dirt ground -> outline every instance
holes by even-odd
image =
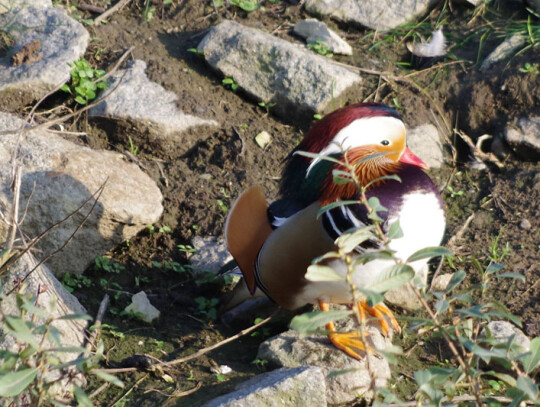
[[[196,48],[208,28],[226,18],[273,33],[290,41],[301,41],[289,33],[294,23],[309,16],[294,2],[262,2],[265,9],[247,13],[235,7],[214,9],[211,1],[191,0],[153,1],[153,19],[149,20],[144,1],[136,0],[111,17],[108,23],[96,28],[87,25],[92,37],[86,56],[93,66],[108,69],[127,48],[134,45],[133,58],[145,60],[149,78],[179,95],[179,106],[184,112],[220,122],[219,129],[198,128],[180,136],[178,143],[163,147],[132,124],[93,120],[75,125],[89,134],[80,140],[95,148],[129,151],[130,139],[139,149],[137,156],[163,190],[165,211],[161,222],[110,254],[120,273],[93,266],[85,274],[91,281],[74,292],[94,316],[105,288],[114,297],[104,323],[108,366],[116,366],[128,355],[147,353],[168,360],[187,355],[238,332],[248,325],[230,326],[211,319],[215,301],[227,288],[227,282],[198,277],[185,269],[190,251],[177,245],[190,245],[194,236],[222,236],[226,210],[241,191],[249,185],[262,184],[269,198],[275,198],[283,159],[312,124],[296,122],[290,117],[276,117],[239,92],[235,93],[221,85],[222,78],[205,64],[204,59],[187,49]],[[484,73],[477,68],[485,56],[509,33],[511,23],[528,20],[524,7],[503,8],[477,9],[450,1],[437,5],[423,21],[384,34],[324,20],[354,47],[353,57],[333,56],[336,61],[386,74],[362,74],[364,81],[359,93],[347,102],[379,100],[397,108],[410,128],[428,122],[435,124],[447,138],[448,167],[430,173],[440,186],[447,209],[446,243],[461,230],[462,238],[453,246],[458,263],[469,255],[483,261],[498,250],[509,270],[524,275],[527,283],[511,280],[496,287],[494,296],[523,320],[524,330],[529,336],[539,336],[540,250],[539,228],[540,176],[538,165],[507,154],[502,169],[489,163],[485,170],[472,169],[470,151],[452,131],[455,127],[475,139],[487,133],[499,139],[507,123],[524,116],[540,115],[540,74],[520,71],[526,62],[540,61],[539,43]],[[133,391],[117,404],[146,406],[163,405],[195,406],[231,390],[236,384],[269,368],[262,362],[254,363],[260,341],[287,328],[286,315],[263,329],[169,371],[177,384],[170,384],[155,374],[137,373],[120,376]],[[420,34],[428,38],[433,28],[442,23],[452,49],[444,59],[427,61],[412,57],[404,45]],[[162,315],[159,322],[148,326],[120,314],[133,293],[144,290]],[[109,405],[126,393],[110,387],[96,398],[103,405]],[[254,136],[264,130],[272,134],[272,142],[264,150],[255,143]],[[223,377],[211,372],[212,361],[232,367],[233,373]],[[472,281],[476,272],[463,260]],[[199,296],[207,299],[206,307],[194,301]],[[86,18],[96,17],[88,12],[72,11]],[[468,216],[475,215],[467,229],[462,229]],[[88,1],[84,3],[106,6],[102,0]],[[447,264],[442,271],[451,272]]]

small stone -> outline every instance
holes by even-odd
[[[532,226],[530,221],[528,219],[524,219],[520,222],[519,226],[521,229],[526,230],[530,230]]]
[[[409,148],[431,168],[441,168],[445,161],[444,158],[444,152],[439,133],[436,127],[431,124],[426,124],[410,129],[407,133],[407,143]]]
[[[524,117],[519,119],[516,127],[508,127],[504,135],[505,140],[519,157],[523,159],[536,161],[540,160],[540,116],[533,117]]]
[[[328,28],[326,24],[315,19],[307,19],[297,23],[293,29],[294,33],[303,38],[305,38],[308,44],[313,44],[320,41],[325,45],[329,47],[332,53],[347,55],[352,55],[352,47],[346,42],[336,33]]]
[[[255,141],[256,143],[259,147],[264,149],[266,147],[271,143],[272,139],[271,135],[267,132],[266,131],[262,131],[255,136]]]
[[[508,339],[512,336],[514,336],[514,343],[518,345],[521,349],[527,352],[530,350],[530,340],[520,329],[516,327],[508,321],[491,321],[487,326],[487,328],[490,332],[493,337],[503,343],[506,343]]]
[[[453,276],[453,273],[445,273],[447,274],[442,274],[438,276],[432,281],[431,286],[432,291],[439,292],[444,292],[448,286],[449,283]]]
[[[499,62],[506,59],[512,55],[526,43],[527,37],[520,33],[518,33],[513,35],[505,40],[497,47],[491,52],[483,62],[480,68],[481,71],[485,71],[490,69],[494,65]]]
[[[132,304],[131,304],[125,308],[125,311],[135,316],[145,322],[150,323],[155,319],[159,318],[161,312],[151,304],[147,297],[146,293],[142,291],[132,296]]]
[[[189,261],[195,272],[209,272],[217,274],[225,264],[232,260],[232,257],[227,248],[223,239],[218,240],[216,237],[205,237],[195,236],[192,242],[195,251],[189,259]]]

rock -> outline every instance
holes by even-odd
[[[511,336],[515,335],[514,339],[514,343],[520,347],[523,351],[528,352],[530,349],[530,339],[518,328],[509,322],[505,321],[492,321],[488,323],[487,328],[493,337],[497,340],[502,343],[506,343]]]
[[[205,237],[195,236],[192,242],[195,252],[188,260],[196,272],[210,272],[216,274],[219,272],[224,265],[233,259],[226,246],[225,242],[221,239],[219,240],[215,237]]]
[[[327,338],[322,336],[301,338],[296,331],[290,330],[271,338],[261,344],[256,358],[268,360],[271,365],[289,367],[295,367],[307,365],[321,367],[326,383],[326,401],[330,404],[350,403],[360,397],[368,400],[373,396],[369,391],[371,379],[366,364],[366,359],[356,360],[334,347]],[[375,376],[377,386],[384,387],[390,377],[390,369],[386,359],[375,356],[370,356],[370,365]],[[376,348],[384,349],[389,346],[390,342],[382,336],[376,328],[367,327]],[[338,371],[343,373],[336,375],[330,373]]]
[[[134,164],[126,162],[121,154],[107,151],[95,151],[63,139],[57,135],[42,129],[19,134],[12,133],[0,137],[0,203],[3,213],[11,213],[12,193],[10,189],[12,165],[12,156],[16,157],[22,168],[20,213],[26,211],[21,228],[28,237],[36,237],[54,224],[59,222],[75,211],[106,182],[104,189],[92,213],[67,246],[46,262],[55,273],[81,273],[93,262],[95,257],[103,254],[125,240],[130,238],[148,225],[157,222],[163,210],[161,192],[154,182]],[[37,244],[40,259],[60,248],[70,237],[90,210],[94,201],[90,200],[78,213],[61,223]],[[0,131],[22,128],[24,122],[12,115],[0,113]],[[5,223],[0,221],[0,240],[5,240],[8,231]]]
[[[521,229],[526,230],[530,230],[532,226],[530,221],[528,219],[524,219],[520,222],[519,226]]]
[[[202,125],[217,126],[217,122],[200,118],[184,113],[177,109],[178,97],[174,92],[168,91],[158,84],[150,81],[145,73],[146,63],[140,60],[136,60],[131,62],[128,68],[116,71],[108,81],[109,88],[103,92],[99,98],[102,102],[90,110],[90,116],[103,116],[115,119],[122,119],[134,121],[144,126],[155,135],[162,137],[181,132],[193,127]]]
[[[408,131],[407,136],[407,143],[409,148],[431,168],[440,168],[444,163],[444,151],[437,128],[431,124],[424,124]]]
[[[417,310],[421,308],[422,306],[421,302],[419,301],[414,292],[407,284],[396,289],[388,291],[384,295],[384,301],[387,303],[409,311]]]
[[[160,314],[160,311],[152,305],[148,299],[146,294],[144,291],[140,291],[140,292],[132,296],[132,303],[125,308],[125,312],[132,314],[138,318],[145,322],[150,323],[155,319],[159,318]]]
[[[30,297],[34,305],[37,296],[38,307],[45,315],[29,312],[24,319],[29,320],[34,317],[34,324],[38,326],[43,325],[50,316],[56,319],[52,324],[58,331],[59,345],[45,339],[44,348],[53,348],[82,346],[85,340],[85,329],[88,322],[80,319],[74,320],[65,319],[61,320],[57,319],[66,315],[79,314],[87,314],[86,310],[73,295],[69,293],[53,275],[46,266],[42,265],[36,268],[38,261],[29,253],[25,254],[4,273],[0,275],[0,283],[6,296],[0,303],[0,313],[20,318],[20,309],[17,305],[16,290],[11,294],[7,294],[27,276],[18,294]],[[52,393],[62,399],[70,396],[72,384],[84,385],[85,381],[82,376],[76,375],[74,380],[70,382],[66,379],[61,379],[59,383],[52,388]],[[13,351],[18,353],[23,348],[19,348],[14,337],[4,330],[4,324],[0,324],[0,349]],[[72,352],[52,352],[52,356],[58,358],[61,364],[75,360],[80,354]],[[59,379],[62,373],[66,378],[70,375],[57,370],[49,370],[47,378],[51,380]],[[43,338],[42,334],[34,336],[38,342]],[[67,368],[75,374],[75,369]]]
[[[272,141],[272,136],[266,131],[262,131],[255,136],[255,141],[258,146],[263,149],[267,147]]]
[[[11,27],[6,30],[13,36],[15,43],[8,58],[0,59],[0,107],[10,110],[15,110],[22,106],[40,98],[70,79],[70,63],[80,58],[85,52],[89,38],[89,34],[80,23],[68,16],[64,9],[28,6],[24,5],[0,16],[0,27]],[[39,48],[31,58],[29,62],[16,66],[11,65],[11,55],[21,50],[34,41]]]
[[[499,62],[506,59],[512,55],[520,48],[524,46],[527,40],[526,36],[520,33],[517,33],[506,39],[489,54],[480,67],[480,71],[485,71],[489,69],[494,65]]]
[[[453,273],[447,273],[439,275],[432,281],[431,286],[431,290],[435,292],[444,292],[448,286],[453,276]]]
[[[293,29],[294,33],[305,39],[308,44],[318,43],[316,41],[321,41],[324,45],[328,46],[333,53],[347,55],[352,55],[352,47],[336,33],[328,28],[326,24],[315,19],[307,19],[297,23]]]
[[[236,391],[217,398],[207,403],[203,407],[277,407],[281,406],[312,407],[323,407],[327,405],[325,397],[324,377],[320,368],[303,366],[291,369],[280,369],[259,375],[238,386]]]
[[[328,58],[323,57],[297,45],[252,28],[245,27],[235,22],[226,20],[211,29],[197,48],[203,50],[206,61],[226,77],[231,77],[250,96],[260,101],[277,103],[273,109],[278,114],[291,119],[291,115],[310,119],[314,113],[324,113],[336,106],[336,99],[349,88],[361,81],[360,76],[334,63]]]
[[[540,160],[540,116],[518,119],[517,128],[510,127],[506,129],[504,136],[506,141],[517,155],[524,159],[537,161]]]
[[[391,1],[369,0],[306,0],[304,4],[307,12],[312,14],[329,16],[339,21],[361,25],[370,28],[378,30],[389,30],[412,20],[417,17],[427,13],[430,6],[436,3],[436,0],[409,0]]]
[[[13,10],[31,6],[43,8],[52,7],[52,3],[51,0],[0,0],[0,14],[6,13]]]

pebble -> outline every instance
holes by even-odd
[[[526,230],[530,230],[532,226],[529,220],[528,219],[524,219],[520,222],[519,226],[521,229]]]

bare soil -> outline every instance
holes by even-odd
[[[224,88],[220,76],[209,68],[201,57],[187,49],[196,48],[208,28],[227,17],[294,42],[300,40],[290,34],[291,25],[307,16],[301,7],[285,0],[275,4],[263,1],[265,9],[247,13],[234,7],[214,9],[211,1],[175,0],[168,6],[157,0],[150,5],[156,9],[150,22],[145,16],[145,5],[139,0],[131,2],[101,27],[87,26],[92,38],[86,57],[94,66],[106,69],[130,46],[135,45],[132,58],[146,60],[148,77],[179,96],[179,107],[185,112],[220,122],[219,129],[193,129],[165,147],[132,124],[81,120],[74,126],[89,132],[81,141],[95,148],[130,151],[130,140],[139,149],[137,157],[163,190],[165,211],[160,223],[110,254],[114,261],[125,268],[119,274],[92,267],[86,273],[93,283],[74,292],[93,315],[106,288],[113,298],[104,322],[114,327],[105,329],[107,364],[117,366],[128,355],[147,353],[166,361],[192,353],[238,332],[247,325],[229,326],[211,319],[196,303],[195,297],[218,298],[229,288],[223,280],[203,279],[181,269],[189,256],[177,246],[190,244],[194,236],[222,236],[226,210],[241,191],[250,185],[261,184],[270,199],[276,196],[282,161],[312,123],[272,115],[241,93]],[[519,72],[526,62],[540,61],[540,47],[531,47],[487,72],[478,71],[479,63],[504,37],[507,21],[527,21],[526,10],[499,9],[478,15],[472,7],[451,3],[452,9],[440,4],[419,25],[403,27],[390,33],[378,33],[325,20],[330,27],[340,32],[355,50],[352,57],[333,56],[336,61],[382,73],[380,75],[364,73],[362,89],[347,102],[377,100],[396,107],[409,127],[432,122],[448,137],[448,166],[431,174],[441,188],[447,208],[448,225],[445,242],[461,230],[467,218],[474,213],[474,219],[454,247],[459,267],[466,267],[472,281],[477,277],[470,263],[459,261],[471,256],[485,262],[495,241],[500,254],[508,244],[508,252],[502,260],[510,271],[524,275],[527,283],[511,279],[497,286],[493,295],[522,319],[526,335],[540,336],[540,295],[539,227],[540,177],[537,163],[524,162],[509,153],[501,169],[489,163],[484,171],[470,168],[471,152],[451,130],[456,127],[475,139],[486,133],[498,138],[507,124],[521,117],[540,114],[540,74]],[[159,374],[131,373],[120,376],[133,391],[121,401],[127,405],[151,406],[158,405],[195,406],[233,389],[234,385],[268,368],[254,362],[260,341],[287,328],[286,314],[268,326],[204,356],[166,371],[174,378],[175,384],[166,383]],[[404,45],[419,33],[428,37],[437,23],[443,22],[452,50],[445,59],[426,61],[411,56]],[[133,293],[144,290],[162,315],[159,321],[149,326],[120,314]],[[400,366],[395,374],[409,372],[431,361],[428,349],[420,349],[408,363]],[[96,398],[103,405],[108,405],[126,393],[110,387]],[[272,135],[272,143],[263,150],[254,141],[255,135],[264,130]],[[212,361],[232,367],[233,373],[222,377],[211,372]],[[184,394],[200,383],[202,387],[189,395]],[[92,0],[85,3],[103,6],[102,0]],[[170,227],[172,232],[158,231],[162,226]],[[447,264],[442,272],[452,272]],[[95,16],[84,12],[84,19]]]

